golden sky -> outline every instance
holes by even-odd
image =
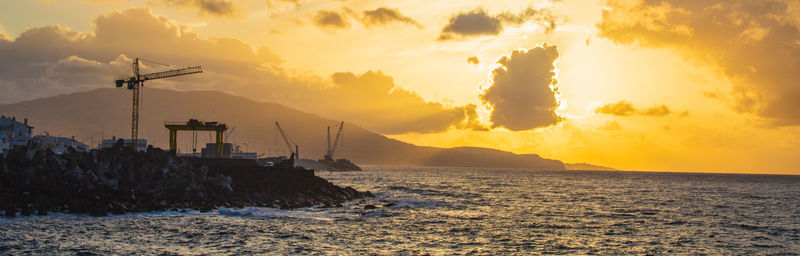
[[[0,2],[0,104],[108,86],[114,75],[122,75],[131,58],[138,57],[175,65],[204,65],[206,76],[151,83],[178,90],[202,89],[220,90],[258,100],[276,102],[334,119],[341,119],[412,144],[444,147],[465,146],[488,147],[523,154],[531,153],[571,163],[584,162],[630,170],[800,173],[800,76],[800,4],[786,0],[662,0],[460,1],[295,0],[24,0]]]

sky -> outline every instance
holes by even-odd
[[[773,0],[596,0],[493,1],[261,0],[10,0],[0,4],[0,104],[113,86],[111,80],[128,75],[132,58],[143,58],[145,72],[180,66],[203,65],[204,75],[149,82],[147,86],[179,90],[218,90],[256,100],[272,102],[354,124],[411,144],[441,147],[473,146],[505,150],[520,154],[535,154],[569,163],[589,163],[627,170],[800,174],[800,86],[796,70],[800,70],[800,2]]]

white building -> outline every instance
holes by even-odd
[[[57,137],[48,135],[37,135],[33,137],[32,141],[36,144],[43,149],[50,149],[57,154],[61,154],[67,151],[67,149],[71,147],[78,151],[83,151],[85,152],[89,150],[88,145],[82,143],[77,141],[73,138]]]
[[[99,148],[103,149],[104,148],[110,148],[114,147],[119,139],[114,137],[111,138],[113,139],[106,139],[102,140],[98,147]],[[137,151],[142,151],[140,152],[146,151],[148,146],[147,141],[146,139],[138,139],[137,147]],[[126,147],[130,147],[132,143],[133,142],[129,139],[124,139],[124,146]]]
[[[232,159],[257,159],[258,154],[253,152],[245,152],[241,150],[239,145],[237,145],[230,143],[223,143],[222,147],[222,151],[221,158]],[[212,158],[216,157],[216,143],[207,143],[205,148],[201,148],[201,157],[206,158]]]
[[[0,116],[0,152],[5,153],[11,148],[18,147],[27,146],[31,140],[32,136],[33,127],[29,126],[26,118],[22,123],[16,121],[15,117]]]

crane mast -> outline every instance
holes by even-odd
[[[134,151],[136,151],[138,147],[138,129],[139,121],[140,101],[141,87],[143,87],[145,81],[193,74],[202,72],[202,68],[199,66],[189,67],[147,74],[140,74],[139,62],[139,58],[135,58],[132,65],[132,76],[126,79],[121,79],[115,80],[116,87],[121,87],[125,84],[127,84],[127,88],[132,91],[132,111],[131,134],[131,145]]]
[[[281,135],[287,147],[291,153],[290,159],[295,159],[299,158],[299,148],[296,144],[293,150],[293,148],[286,134],[277,121],[275,123],[277,128]]]
[[[342,136],[343,132],[343,122],[341,122],[333,144],[331,144],[330,137],[330,127],[328,127],[328,146],[327,153],[325,157],[326,160],[333,160],[334,155],[336,147],[339,143],[340,137]],[[342,145],[343,147],[343,142]]]

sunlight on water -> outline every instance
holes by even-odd
[[[311,208],[288,210],[252,207],[241,209],[222,208],[210,213],[192,211],[131,214],[98,218],[61,214],[40,217],[0,218],[0,250],[18,254],[65,252],[71,253],[172,254],[258,253],[393,254],[507,254],[522,253],[607,254],[794,254],[800,251],[800,177],[784,176],[596,172],[502,170],[458,168],[426,168],[372,167],[364,173],[318,173],[333,183],[372,191],[378,197],[350,202],[339,208]]]

